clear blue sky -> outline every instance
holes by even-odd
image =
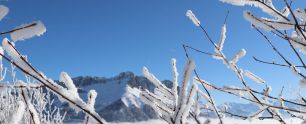
[[[213,49],[199,29],[193,25],[191,21],[185,16],[185,12],[190,8],[196,14],[215,41],[219,41],[219,34],[227,9],[230,13],[227,23],[228,27],[227,38],[224,49],[227,56],[230,58],[243,47],[247,50],[247,56],[237,63],[241,68],[249,70],[257,74],[266,80],[268,84],[274,86],[274,95],[278,93],[282,85],[288,86],[287,91],[288,93],[290,84],[296,91],[298,84],[298,80],[291,74],[287,68],[282,68],[258,63],[253,60],[251,56],[255,56],[269,60],[279,60],[277,56],[259,34],[255,30],[251,29],[250,24],[244,20],[242,14],[245,9],[251,9],[260,16],[262,12],[255,8],[245,7],[238,7],[224,4],[216,0],[192,0],[188,1],[166,0],[97,0],[26,0],[11,0],[9,1],[1,1],[2,4],[8,6],[10,10],[9,14],[1,22],[1,30],[5,31],[21,24],[31,22],[37,20],[42,20],[47,28],[47,32],[41,37],[37,37],[24,41],[15,43],[22,53],[28,55],[31,63],[48,76],[54,79],[58,79],[58,76],[61,71],[66,71],[73,77],[83,75],[110,77],[124,71],[131,71],[141,76],[142,67],[147,66],[159,79],[171,79],[171,73],[170,58],[177,58],[179,69],[181,73],[186,60],[181,45],[184,43],[195,47],[205,51],[212,51]],[[228,70],[221,62],[199,54],[191,53],[196,62],[198,70],[202,78],[217,85],[231,85],[242,86],[232,71]],[[293,60],[296,60],[293,55],[288,49],[286,42],[281,41],[277,41],[277,44],[287,57]],[[264,86],[259,86],[253,82],[248,80],[250,85],[259,88]],[[296,3],[303,7],[302,0],[295,0]],[[222,100],[227,101],[221,94],[216,96]]]

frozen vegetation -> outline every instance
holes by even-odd
[[[102,106],[108,109],[113,109],[117,107],[121,107],[117,115],[124,113],[124,106],[127,113],[131,110],[139,111],[146,106],[155,113],[158,119],[134,123],[158,123],[181,124],[189,123],[202,124],[211,124],[218,123],[222,124],[275,123],[287,124],[296,123],[305,123],[306,113],[305,109],[306,101],[304,97],[300,95],[296,96],[296,100],[290,100],[283,96],[283,90],[276,96],[271,96],[272,88],[263,78],[249,70],[239,67],[239,61],[247,54],[246,49],[241,49],[233,56],[229,57],[224,53],[227,29],[226,17],[222,26],[218,42],[213,41],[206,29],[201,23],[199,18],[190,10],[186,10],[186,15],[194,25],[202,31],[207,38],[208,43],[212,46],[213,52],[204,51],[184,44],[183,47],[187,60],[184,71],[179,75],[176,65],[176,59],[171,59],[172,75],[171,81],[166,82],[159,79],[153,75],[158,72],[151,73],[148,68],[143,67],[144,80],[148,80],[153,87],[133,84],[121,83],[126,78],[120,79],[119,83],[115,83],[116,80],[109,83],[86,85],[83,90],[89,91],[87,94],[79,93],[79,88],[66,71],[59,74],[59,81],[57,82],[49,78],[43,73],[30,64],[30,60],[18,50],[15,45],[19,41],[26,40],[35,36],[40,36],[46,32],[46,28],[41,21],[36,21],[18,26],[13,29],[0,34],[9,34],[11,38],[3,38],[0,50],[0,87],[1,91],[0,103],[1,107],[0,118],[0,124],[62,124],[67,114],[54,102],[55,98],[64,103],[75,113],[84,113],[82,123],[87,124],[104,124],[109,123],[103,118],[109,115],[98,114],[97,106]],[[306,86],[306,76],[302,73],[306,67],[302,58],[306,53],[306,9],[292,8],[291,3],[285,0],[276,2],[283,2],[285,5],[282,10],[277,10],[272,1],[273,0],[221,0],[222,2],[237,6],[245,6],[249,5],[258,8],[269,17],[258,17],[252,12],[248,10],[244,12],[243,16],[260,35],[280,58],[285,62],[282,63],[271,62],[254,58],[255,62],[286,68],[300,79],[299,83],[302,89]],[[198,73],[195,62],[189,54],[189,49],[206,55],[223,63],[225,68],[229,69],[237,76],[237,80],[240,82],[240,86],[217,86],[205,80]],[[225,104],[221,106],[216,103],[212,92],[220,92],[235,96],[247,101],[259,108],[249,114],[241,113],[234,113],[230,111],[231,107]],[[288,43],[292,51],[293,56],[297,57],[297,62],[288,60],[278,49],[266,33],[272,33],[281,40]],[[0,5],[0,21],[7,15],[9,11],[8,7]],[[260,90],[252,88],[246,78],[248,78],[259,85],[265,85],[265,88]],[[214,113],[215,118],[203,118],[202,111],[206,111]],[[23,81],[16,77],[17,68],[25,75],[25,80]],[[7,65],[2,64],[4,60],[10,63]],[[113,103],[118,106],[107,106]],[[102,94],[107,97],[98,97]],[[95,90],[98,85],[102,87]]]
[[[253,120],[253,121],[237,119],[233,118],[224,118],[224,121],[228,123],[225,124],[275,124],[279,122],[277,121],[272,119],[260,120]],[[126,122],[110,123],[111,124],[168,124],[168,123],[162,120],[147,120],[149,121],[132,122]],[[287,119],[285,120],[287,124],[301,124],[302,121],[300,119],[294,118],[290,118],[292,119]],[[210,123],[213,124],[218,124],[219,119],[210,119]],[[196,124],[198,123],[192,120],[188,120],[188,124]],[[208,118],[200,118],[201,122],[204,122],[202,123],[207,124],[209,123],[204,123],[207,119]],[[65,123],[68,124],[83,124],[81,123]]]
[[[245,120],[230,118],[224,118],[224,121],[228,123],[225,124],[275,124],[279,122],[277,121],[272,119],[262,120],[252,120],[254,121]],[[145,124],[168,124],[165,121],[161,120],[148,120],[150,121],[135,122],[135,123],[128,122],[114,123],[110,123],[113,124]],[[292,118],[293,119],[288,119],[284,121],[289,124],[300,124],[302,121],[300,119]],[[213,124],[218,124],[219,119],[210,119],[210,123]],[[204,122],[208,119],[204,118],[200,118],[201,122],[205,124],[210,124]],[[192,120],[190,120],[189,119],[188,124],[196,124],[198,123]]]

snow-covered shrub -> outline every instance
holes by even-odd
[[[60,109],[55,107],[48,91],[46,92],[42,86],[36,83],[30,82],[25,83],[19,80],[15,84],[6,82],[0,83],[1,91],[0,104],[1,108],[0,113],[0,120],[1,124],[9,124],[13,123],[20,124],[18,123],[27,124],[62,124],[64,119],[65,115]],[[17,113],[18,115],[14,114]]]
[[[153,93],[149,91],[146,88],[145,90],[141,92],[140,96],[141,100],[152,107],[156,112],[159,116],[161,118],[171,124],[184,124],[186,121],[186,119],[190,112],[192,107],[195,103],[193,96],[198,92],[198,88],[197,83],[193,82],[191,87],[188,91],[189,83],[189,81],[191,74],[196,66],[192,60],[188,60],[185,70],[183,74],[179,93],[178,92],[178,74],[176,66],[176,60],[172,58],[171,65],[172,63],[173,77],[173,83],[172,88],[168,88],[151,73],[150,73],[146,67],[143,68],[143,72],[144,76],[150,80],[155,86],[157,88],[155,88]]]

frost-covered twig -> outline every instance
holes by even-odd
[[[91,106],[92,108],[93,109],[94,109],[95,101],[97,96],[97,92],[94,90],[90,90],[88,93],[88,100],[87,104]],[[85,118],[84,124],[90,124],[95,122],[90,118],[90,117],[86,115]]]
[[[29,24],[24,24],[18,27],[10,32],[11,38],[14,42],[27,39],[32,37],[35,36],[40,36],[47,31],[46,30],[46,29],[44,25],[41,21],[36,21],[34,22],[33,22]]]
[[[206,87],[211,87],[211,89],[215,89],[222,92],[229,93],[231,93],[221,88],[219,88],[216,86],[212,84],[206,83],[208,82],[203,82]],[[300,104],[302,103],[295,102],[291,100],[288,100],[284,99],[285,102],[299,106],[306,107],[306,101],[305,104]],[[257,91],[251,88],[250,87],[250,91],[252,91],[254,93],[265,96],[266,95],[262,92]],[[244,92],[248,90],[240,88],[239,88],[231,88],[231,90],[242,91]],[[271,99],[275,100],[279,99],[276,97],[272,97],[274,96],[267,95],[267,97]],[[235,95],[237,94],[232,94]],[[229,86],[228,88],[230,88]]]
[[[290,2],[290,4],[285,0],[283,0],[286,5],[286,7],[281,12],[275,9],[274,4],[273,6],[272,0],[264,1],[264,2],[260,0],[241,0],[237,1],[233,0],[223,0],[223,2],[229,3],[235,5],[255,5],[260,8],[265,12],[276,18],[277,19],[258,18],[254,16],[251,12],[247,11],[244,15],[246,19],[247,20],[257,27],[262,28],[273,33],[287,41],[294,52],[297,56],[298,58],[305,68],[305,64],[301,57],[294,48],[298,48],[301,52],[305,54],[306,49],[306,45],[304,41],[306,40],[305,34],[305,19],[306,15],[299,9],[292,10],[291,6],[290,6],[292,2]],[[286,30],[290,30],[288,29],[293,29],[296,31],[291,34],[296,34],[298,35],[287,36]],[[293,19],[291,21],[288,17],[289,14],[291,14]],[[285,30],[284,33],[279,30]],[[299,17],[300,21],[298,19]]]
[[[241,0],[237,1],[233,0],[222,0],[223,2],[228,3],[234,5],[242,5],[240,6],[249,5],[254,5],[257,7],[261,8],[263,11],[276,18],[277,19],[268,19],[263,17],[261,18],[255,17],[250,11],[246,11],[244,14],[245,18],[255,27],[261,28],[271,32],[282,38],[287,41],[294,52],[304,67],[305,68],[306,68],[305,64],[298,52],[294,49],[296,48],[300,50],[301,52],[305,54],[306,46],[305,42],[302,42],[306,40],[305,33],[306,32],[305,27],[305,20],[306,14],[302,14],[304,12],[299,9],[292,10],[291,5],[292,1],[288,4],[287,0],[283,0],[284,4],[286,5],[282,11],[278,11],[274,6],[272,2],[272,0],[265,1],[259,0]],[[293,34],[291,37],[287,35],[287,31],[285,31],[290,29],[296,30],[291,33]],[[289,13],[290,14],[292,15],[292,19],[288,18]],[[282,31],[280,30],[284,30],[284,34]]]
[[[0,5],[0,21],[8,14],[9,10],[9,8],[3,5]]]
[[[289,65],[289,69],[292,65],[292,63],[284,57],[285,56],[281,53],[280,52],[271,41],[267,36],[260,31],[257,27],[253,26],[259,34],[261,34],[264,38],[269,44],[278,55]],[[298,75],[302,77],[302,78],[306,78],[306,76],[303,74],[299,72],[298,71]]]
[[[145,77],[151,81],[155,86],[154,92],[151,92],[147,90],[142,91],[140,95],[141,100],[152,107],[157,114],[163,119],[169,123],[172,124],[184,124],[186,120],[187,117],[190,113],[191,108],[194,103],[194,102],[193,98],[198,89],[196,83],[193,83],[189,91],[188,90],[189,81],[191,73],[194,70],[195,66],[194,62],[191,60],[188,61],[184,71],[179,94],[177,92],[177,87],[178,75],[176,65],[176,60],[172,58],[171,62],[172,66],[173,78],[173,83],[172,88],[168,88],[151,73],[150,73],[146,67],[143,68],[143,72]]]
[[[228,111],[224,111],[222,110],[219,112],[221,112],[230,116],[231,117],[235,117],[245,120],[249,118],[249,116],[236,114]],[[260,119],[259,120],[269,119],[273,119],[273,117],[267,116],[261,116],[256,118]],[[200,109],[204,110],[213,111],[212,109],[203,107]]]
[[[50,79],[49,79],[41,73],[34,68],[20,53],[12,44],[8,39],[4,39],[3,42],[3,46],[5,50],[13,59],[13,60],[10,59],[2,54],[0,54],[6,60],[14,65],[27,75],[29,75],[41,83],[47,88],[57,95],[60,99],[61,100],[65,100],[63,101],[68,102],[71,107],[75,107],[76,110],[79,109],[83,111],[87,114],[94,118],[97,122],[103,124],[107,122],[102,118],[88,105],[81,99],[80,99],[78,95],[73,95],[76,93],[67,90]]]
[[[33,84],[35,83],[27,84],[14,84],[0,83],[0,88],[17,88],[15,89],[24,88],[32,88],[36,89],[44,87],[43,85],[39,84]]]
[[[210,104],[212,104],[214,111],[216,114],[221,124],[222,124],[224,123],[222,117],[222,116],[219,112],[218,108],[216,106],[212,96],[211,95],[207,88],[207,86],[206,88],[203,84],[205,83],[201,83],[202,86],[207,94],[207,98],[209,102],[210,100]],[[184,44],[183,47],[185,54],[188,59],[190,59],[189,55],[185,46]],[[203,82],[200,78],[200,77],[197,72],[195,68],[193,72],[195,73],[195,74],[198,80],[198,81],[202,81]]]
[[[219,91],[233,95],[234,95],[241,98],[251,102],[259,104],[259,102],[254,100],[254,99],[249,98],[248,95],[244,93],[249,91],[247,89],[231,87],[224,87],[220,88],[211,84],[206,83],[208,82],[202,82],[206,85],[208,85]],[[285,110],[293,112],[306,113],[306,111],[299,110],[295,109],[288,108],[283,106],[278,106],[262,102],[262,104],[270,108],[278,109],[281,110]],[[248,89],[252,92],[260,95],[265,96],[268,98],[275,100],[279,100],[279,98],[268,95],[263,92],[259,92],[253,89]],[[285,102],[295,105],[303,107],[306,107],[306,103],[302,104],[302,103],[295,102],[291,100],[287,100],[283,98],[282,100]]]
[[[303,78],[300,82],[301,85],[306,86],[305,76],[301,72],[297,67],[306,69],[305,64],[302,58],[296,50],[297,48],[304,54],[306,54],[305,22],[306,18],[306,10],[302,10],[297,9],[293,11],[289,3],[285,0],[286,6],[282,11],[278,11],[274,6],[271,0],[222,0],[225,2],[230,3],[234,5],[254,5],[262,9],[266,13],[275,18],[274,19],[260,18],[254,16],[251,12],[247,11],[244,13],[245,19],[251,22],[253,27],[267,40],[272,47],[278,54],[288,65],[272,62],[268,62],[259,60],[254,57],[254,59],[263,63],[276,65],[281,66],[288,67],[296,74]],[[225,65],[236,73],[241,83],[243,84],[244,88],[232,88],[227,89],[221,88],[216,87],[206,82],[202,82],[204,88],[208,86],[213,89],[235,95],[254,103],[262,109],[258,112],[253,114],[250,118],[258,118],[257,116],[262,113],[262,110],[266,110],[269,114],[270,113],[273,119],[277,120],[281,123],[286,123],[279,112],[279,110],[284,110],[291,113],[305,113],[306,111],[298,109],[289,108],[285,106],[284,102],[290,103],[295,105],[304,107],[306,104],[293,101],[294,100],[286,100],[282,97],[274,97],[269,95],[270,91],[268,87],[261,92],[256,91],[247,85],[245,79],[244,81],[244,76],[246,76],[253,80],[262,83],[266,82],[259,77],[249,71],[240,69],[236,64],[238,59],[244,56],[245,52],[242,49],[230,62],[227,58],[223,53],[222,50],[223,47],[226,28],[222,27],[220,40],[218,45],[214,43],[214,42],[205,29],[200,23],[195,23],[196,26],[200,27],[207,38],[215,50],[215,54],[212,55],[207,52],[203,52],[190,46],[184,47],[188,45],[183,45],[185,52],[187,58],[189,58],[186,48],[194,50],[197,52],[205,54],[213,57],[218,60],[222,60]],[[302,66],[295,66],[281,54],[278,50],[272,43],[258,28],[261,28],[271,32],[277,36],[287,41],[299,60],[302,64]],[[270,103],[268,99],[276,100],[280,102],[280,106]],[[287,31],[294,29],[291,36],[287,36]],[[258,94],[263,96],[262,100],[254,94]],[[287,17],[291,13],[293,20]],[[191,15],[196,18],[194,14]],[[197,80],[201,82],[201,79]],[[208,95],[207,97],[208,101],[209,101]]]
[[[253,59],[256,61],[261,63],[273,65],[285,67],[291,67],[287,64],[282,64],[274,62],[275,61],[270,62],[259,59],[253,56]],[[294,66],[299,68],[301,67],[303,67],[305,66],[297,65],[299,66]]]
[[[302,32],[300,33],[303,37],[305,41],[306,39],[305,33],[304,35],[302,28],[299,26],[299,23],[296,16],[295,15],[295,14],[291,8],[291,7],[287,1],[288,0],[283,0],[286,5],[286,6],[289,10],[289,11],[292,16],[295,23],[295,30],[299,30],[296,32]],[[306,16],[305,14],[303,17],[304,19]]]
[[[13,114],[12,113],[10,124],[19,124],[21,121],[25,112],[25,106],[23,102],[21,101],[18,102],[18,107],[17,111]]]
[[[223,2],[228,3],[234,5],[242,6],[249,5],[253,6],[258,7],[264,12],[278,19],[282,19],[286,21],[290,21],[289,20],[287,17],[288,14],[283,13],[277,10],[276,9],[273,4],[272,1],[273,0],[220,0]]]
[[[244,56],[245,52],[244,50],[240,50],[242,51],[237,53],[237,54],[232,61],[227,60],[227,59],[223,53],[223,52],[219,50],[217,45],[213,42],[211,38],[208,34],[204,27],[200,24],[199,25],[200,29],[201,28],[205,35],[208,39],[214,48],[216,52],[216,53],[219,57],[218,59],[222,60],[224,64],[228,66],[230,69],[234,71],[240,80],[241,82],[247,90],[247,92],[250,96],[252,102],[258,103],[257,105],[261,107],[263,107],[267,106],[267,104],[260,100],[250,91],[248,86],[246,83],[242,74],[243,70],[238,68],[236,64],[237,60],[241,57]],[[267,109],[275,119],[282,123],[284,123],[283,119],[282,118],[278,113],[278,112],[271,109]],[[257,80],[261,79],[256,76],[256,78],[250,78],[253,79],[257,79],[254,81],[259,81]],[[185,54],[188,55],[187,51],[185,50]],[[185,49],[187,48],[183,48]],[[252,77],[254,77],[253,75]],[[188,59],[188,56],[187,57]],[[261,80],[262,82],[262,79]]]
[[[31,119],[33,123],[34,124],[39,124],[41,123],[39,117],[39,116],[36,110],[31,102],[31,100],[29,96],[27,95],[29,95],[28,90],[27,88],[21,88],[20,90],[22,98],[23,98],[24,102],[26,105],[30,115]],[[19,81],[20,84],[24,84],[24,82],[23,81]]]
[[[261,78],[247,70],[244,70],[243,73],[244,75],[258,83],[265,83],[265,81]]]

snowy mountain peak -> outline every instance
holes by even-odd
[[[126,86],[126,90],[122,98],[121,99],[122,102],[128,107],[132,106],[133,105],[139,108],[140,108],[142,103],[139,98],[139,94],[141,93],[141,89],[140,91],[139,89],[134,87],[135,88],[129,87],[131,86]]]
[[[130,72],[122,72],[116,76],[108,78],[102,77],[80,76],[72,79],[79,89],[80,97],[85,100],[87,100],[87,94],[91,89],[95,89],[98,94],[96,99],[95,108],[100,115],[108,122],[131,122],[142,121],[157,118],[156,113],[152,109],[152,108],[145,104],[143,104],[139,97],[140,89],[147,89],[154,92],[154,85],[146,78],[142,76],[137,76]],[[229,111],[235,113],[239,114],[248,115],[258,110],[257,106],[253,104],[231,103],[227,103]],[[76,114],[72,111],[70,111],[67,105],[65,111],[68,112],[66,116],[67,121],[76,120],[80,121],[84,119],[84,115],[80,114]],[[201,116],[215,117],[215,114],[210,112],[206,113],[202,112]],[[164,80],[163,82],[167,87],[172,88],[172,82],[168,80]],[[220,108],[223,106],[217,106]]]
[[[108,121],[134,121],[145,120],[149,119],[156,118],[155,112],[149,107],[143,104],[139,97],[140,88],[145,88],[153,91],[154,85],[148,80],[144,77],[140,76],[136,76],[131,72],[123,72],[111,78],[102,77],[80,76],[72,79],[75,84],[79,90],[78,91],[82,99],[87,100],[87,94],[91,89],[95,89],[98,95],[96,99],[95,108],[100,115],[104,117]],[[67,120],[82,120],[84,115],[80,114],[75,114],[74,112],[70,112],[69,108],[67,106],[66,111],[68,111]],[[119,116],[120,120],[115,120],[119,118],[112,118]],[[167,85],[172,84],[168,82],[170,81],[166,81]]]

